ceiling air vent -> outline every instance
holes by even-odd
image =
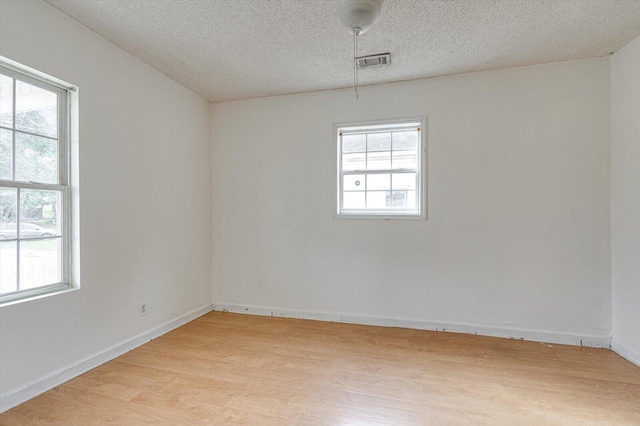
[[[366,56],[356,57],[358,68],[366,68],[374,66],[383,65],[389,65],[391,61],[390,53],[385,53],[383,54],[379,54]]]

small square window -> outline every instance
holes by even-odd
[[[368,123],[355,123],[335,126],[337,156],[336,167],[337,184],[336,213],[338,217],[365,218],[426,218],[425,180],[426,146],[424,134],[425,118]]]

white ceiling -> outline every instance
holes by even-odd
[[[45,1],[184,86],[212,102],[348,87],[352,84],[352,38],[337,21],[335,11],[341,0],[45,0]],[[359,39],[360,55],[391,52],[392,64],[388,67],[373,68],[360,71],[361,85],[603,56],[615,51],[640,34],[640,0],[385,0],[381,18],[372,29]]]

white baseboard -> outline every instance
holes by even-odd
[[[46,375],[19,388],[0,395],[0,414],[57,386],[79,375],[119,356],[141,345],[189,322],[213,310],[211,303],[203,306],[122,342],[68,366]]]
[[[571,333],[517,328],[501,327],[456,323],[447,323],[387,317],[375,317],[352,315],[347,315],[331,312],[321,312],[283,309],[260,306],[229,304],[216,304],[213,309],[219,311],[266,316],[271,316],[302,319],[306,319],[357,324],[405,328],[470,334],[551,343],[602,348],[610,348],[611,340],[609,333],[599,335]]]
[[[611,349],[619,355],[626,359],[640,368],[640,352],[633,349],[627,345],[623,343],[618,340],[613,336],[611,344]]]

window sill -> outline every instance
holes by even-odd
[[[32,295],[21,298],[13,299],[8,300],[0,302],[0,308],[1,308],[35,300],[45,298],[51,296],[58,295],[75,291],[81,288],[78,286],[67,285],[67,286],[62,287],[42,293]]]
[[[400,220],[421,221],[425,221],[428,219],[422,215],[396,215],[374,214],[346,214],[334,214],[333,219],[360,220]]]

